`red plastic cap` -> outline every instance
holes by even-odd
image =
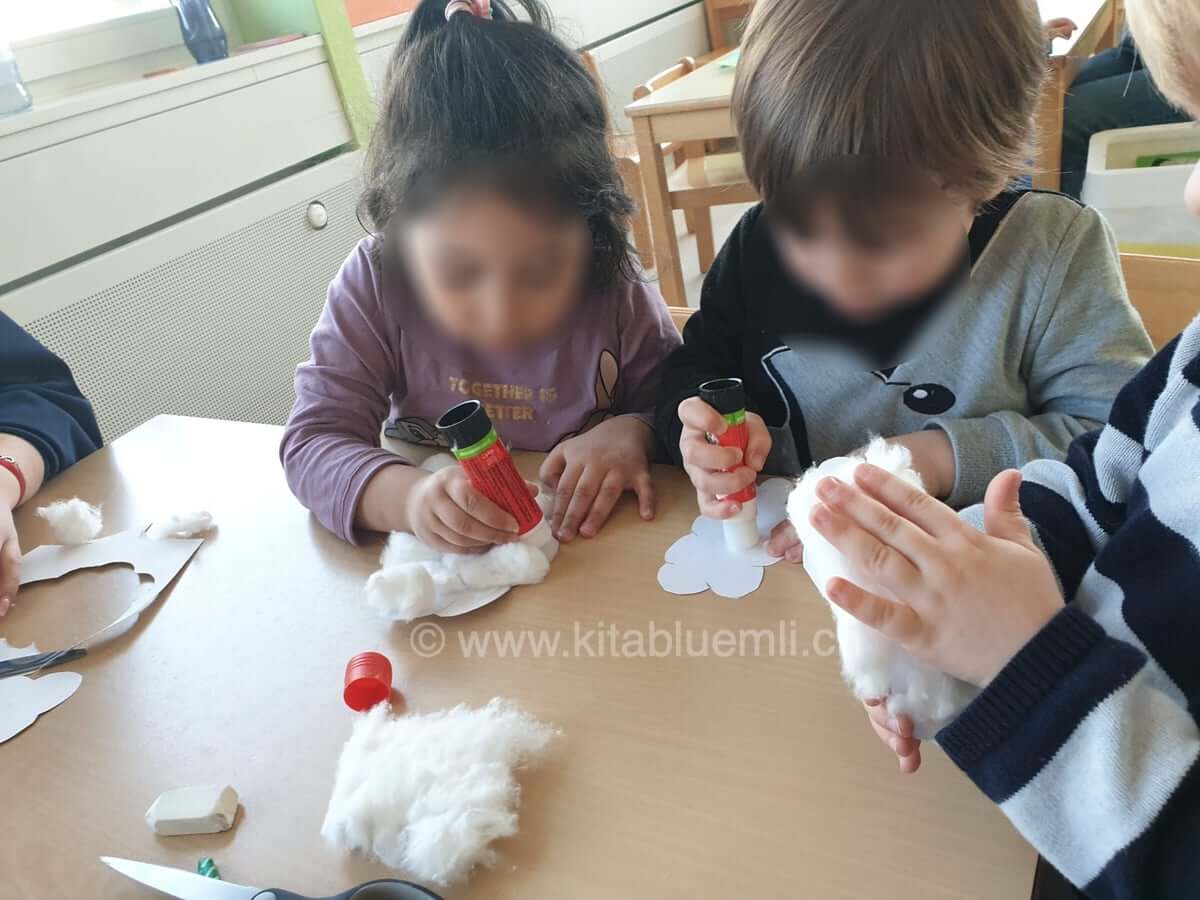
[[[389,700],[391,695],[392,669],[388,658],[376,652],[365,652],[352,657],[346,665],[343,697],[346,704],[351,709],[359,712],[368,710],[379,703]]]

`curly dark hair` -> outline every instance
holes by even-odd
[[[578,55],[552,34],[550,17],[540,0],[492,1],[492,21],[461,12],[445,20],[446,0],[424,0],[413,14],[393,54],[383,91],[379,118],[366,157],[361,211],[376,231],[387,232],[433,205],[447,190],[467,183],[498,190],[522,203],[552,212],[582,215],[592,234],[591,284],[602,288],[638,277],[626,234],[633,205],[624,189],[608,144],[608,112],[598,86]],[[523,20],[514,13],[514,5],[524,13]]]

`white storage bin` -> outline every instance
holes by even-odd
[[[1200,123],[1184,123],[1109,131],[1096,134],[1091,140],[1087,170],[1082,196],[1084,202],[1100,211],[1113,227],[1124,252],[1200,257],[1200,220],[1190,215],[1183,202],[1184,188],[1194,166],[1180,164],[1138,168],[1138,158],[1200,151]]]

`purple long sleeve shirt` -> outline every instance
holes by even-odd
[[[502,438],[515,449],[544,451],[614,415],[634,415],[652,425],[661,366],[680,340],[663,299],[651,285],[624,282],[618,289],[581,296],[561,333],[532,350],[506,357],[476,353],[445,335],[424,313],[402,272],[381,266],[374,238],[366,238],[356,247],[330,286],[326,306],[311,338],[311,359],[299,366],[295,377],[296,399],[281,445],[281,457],[290,488],[327,528],[347,541],[356,541],[355,515],[367,482],[383,467],[402,462],[379,444],[384,422],[389,436],[425,444],[440,443],[434,422],[450,407],[471,397],[482,401]]]

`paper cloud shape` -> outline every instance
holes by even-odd
[[[661,587],[670,593],[680,595],[693,595],[709,590],[721,597],[738,599],[758,589],[762,583],[765,568],[781,561],[766,552],[765,542],[776,525],[785,519],[786,502],[793,485],[789,479],[773,478],[759,485],[757,520],[760,543],[749,551],[734,552],[727,549],[721,521],[700,516],[694,520],[691,532],[674,543],[665,553],[665,563],[658,572],[658,580]]]

